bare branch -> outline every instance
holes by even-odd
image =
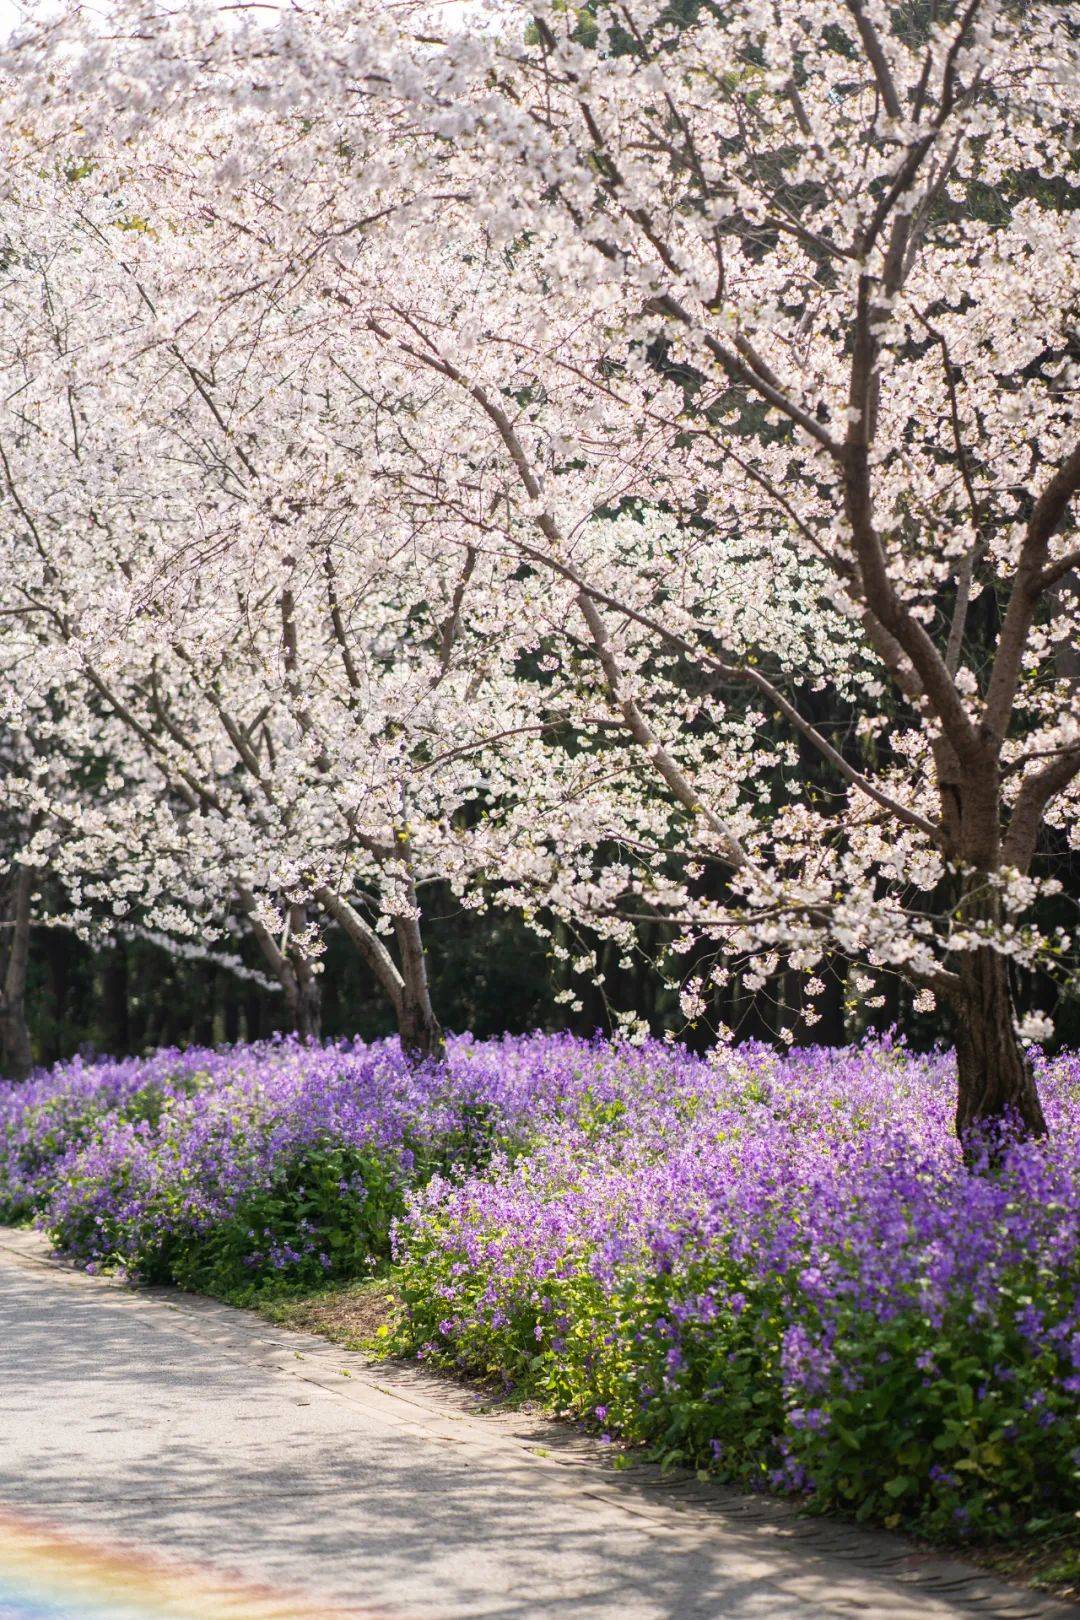
[[[859,0],[845,0],[848,9],[854,17],[867,58],[871,65],[886,112],[890,119],[898,121],[903,114],[896,86],[877,32]]]

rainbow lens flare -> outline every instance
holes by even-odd
[[[277,1592],[229,1577],[204,1566],[194,1566],[130,1547],[75,1539],[54,1526],[0,1508],[0,1620],[346,1620],[346,1611],[296,1592]],[[349,1607],[353,1620],[363,1611]]]

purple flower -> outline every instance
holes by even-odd
[[[814,1433],[820,1433],[828,1427],[830,1420],[829,1412],[819,1408],[811,1408],[803,1409],[795,1408],[788,1413],[788,1421],[795,1430],[804,1430]]]

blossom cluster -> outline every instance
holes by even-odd
[[[824,0],[687,8],[650,0],[610,7],[393,4],[152,8],[133,0],[88,9],[72,0],[36,15],[0,46],[0,235],[8,242],[0,309],[5,494],[20,517],[3,537],[0,655],[13,758],[0,797],[19,825],[20,861],[64,884],[67,920],[84,931],[122,921],[202,945],[243,921],[306,1030],[324,928],[339,927],[377,978],[409,1038],[423,897],[437,880],[470,906],[501,902],[575,928],[583,918],[630,954],[639,917],[662,917],[697,958],[723,958],[682,987],[688,1019],[739,980],[751,993],[779,971],[821,975],[836,952],[963,1009],[974,1036],[959,1079],[967,1100],[978,1092],[979,1052],[1016,1011],[990,950],[1068,981],[1078,943],[1054,873],[1033,865],[1041,842],[1074,846],[1080,821],[1075,395],[1080,232],[1069,195],[1080,50],[1060,5],[954,1],[931,13]]]

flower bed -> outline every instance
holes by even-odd
[[[142,1280],[169,1280],[222,1292],[268,1281],[308,1282],[359,1276],[389,1257],[391,1220],[404,1209],[404,1192],[439,1171],[458,1177],[543,1135],[546,1121],[572,1116],[608,1071],[635,1075],[641,1095],[663,1084],[679,1055],[595,1047],[563,1037],[475,1043],[466,1037],[452,1040],[445,1066],[415,1069],[403,1062],[396,1043],[338,1043],[315,1049],[284,1040],[216,1050],[161,1051],[148,1060],[71,1062],[22,1084],[0,1084],[0,1220],[37,1219],[61,1250],[93,1268],[120,1267]]]
[[[732,1054],[714,1070],[687,1062],[684,1087],[653,1101],[643,1120],[629,1097],[601,1133],[568,1122],[511,1167],[454,1185],[438,1178],[412,1196],[396,1247],[410,1340],[427,1353],[505,1373],[561,1410],[590,1415],[611,1434],[649,1442],[664,1455],[764,1489],[812,1493],[819,1504],[933,1531],[1003,1533],[1075,1507],[1080,1469],[1080,1063],[1060,1060],[1042,1078],[1054,1135],[1050,1145],[1015,1145],[992,1175],[966,1171],[951,1135],[952,1065],[879,1048],[866,1051]]]
[[[489,1043],[453,1042],[444,1069],[408,1070],[392,1045],[302,1048],[288,1042],[225,1051],[160,1054],[145,1064],[67,1065],[22,1087],[0,1088],[0,1200],[12,1214],[33,1210],[61,1246],[86,1261],[225,1291],[242,1283],[358,1276],[387,1260],[393,1233],[395,1276],[407,1310],[395,1347],[505,1377],[559,1409],[745,1485],[810,1495],[815,1504],[939,1533],[1001,1534],[1069,1521],[1080,1479],[1080,1068],[1075,1057],[1042,1065],[1051,1141],[1009,1147],[992,1173],[965,1169],[951,1134],[952,1064],[887,1047],[778,1054],[749,1046],[703,1061],[664,1045],[633,1048],[538,1037]]]

